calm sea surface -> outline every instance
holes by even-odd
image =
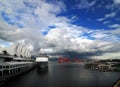
[[[2,87],[112,87],[112,86],[117,79],[120,78],[120,72],[105,72],[93,71],[88,69],[84,69],[84,64],[82,63],[61,63],[49,62],[49,68],[47,72],[43,72],[43,73],[40,72],[36,69],[30,71],[25,74],[10,81],[5,83]]]

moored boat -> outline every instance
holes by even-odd
[[[46,55],[42,55],[44,54],[37,56],[36,60],[37,64],[38,70],[43,71],[48,69],[48,56]]]

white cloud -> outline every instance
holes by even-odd
[[[114,25],[109,25],[110,28],[120,28],[120,24],[112,24]]]
[[[41,1],[40,6],[38,6],[35,10],[35,15],[39,16],[38,17],[38,21],[39,20],[41,25],[44,26],[55,25],[53,24],[61,22],[66,21],[64,22],[68,21],[68,19],[64,17],[56,17],[56,15],[62,11],[66,10],[65,9],[65,8],[64,4],[60,2],[60,5],[59,3],[57,4],[51,4],[43,2],[42,3]]]
[[[103,21],[107,19],[107,18],[111,18],[115,17],[116,13],[115,12],[111,12],[113,13],[107,14],[102,18],[97,19],[97,21]]]
[[[119,9],[120,4],[120,0],[113,0],[113,3],[109,4],[106,5],[105,8],[112,11],[112,12],[119,13],[120,7]]]
[[[20,17],[20,20],[18,20],[24,24],[24,28],[21,29],[19,28],[15,25],[14,26],[9,24],[4,21],[2,17],[0,19],[0,38],[1,38],[8,41],[15,42],[24,40],[26,44],[27,43],[30,43],[37,47],[39,47],[39,41],[44,41],[44,37],[41,35],[41,31],[46,29],[46,27],[50,26],[56,23],[64,22],[68,22],[68,19],[64,17],[56,17],[56,15],[65,9],[64,3],[60,2],[58,2],[55,4],[44,2],[46,1],[38,0],[33,1],[29,0],[25,1],[26,0],[14,1],[9,1],[3,0],[5,1],[1,1],[2,6],[1,11],[5,11],[10,17],[12,16],[14,18],[16,16]],[[25,3],[26,1],[26,5]],[[33,14],[34,12],[34,16]],[[12,18],[11,20],[13,20]],[[16,5],[13,5],[14,4]],[[14,7],[15,6],[17,7]],[[31,6],[33,7],[30,7]],[[33,8],[34,7],[36,8]]]
[[[103,55],[99,56],[94,56],[91,58],[95,59],[99,59],[97,60],[102,59],[120,59],[120,53],[104,53]]]
[[[117,14],[113,12],[109,14],[107,14],[106,13],[105,18],[111,18],[115,16]]]
[[[43,53],[50,54],[55,52],[55,50],[54,52],[52,48],[41,48],[39,52],[39,53]]]
[[[112,42],[108,42],[100,40],[99,41],[97,40],[92,40],[88,39],[81,35],[84,33],[89,30],[87,30],[87,28],[82,27],[79,29],[84,29],[86,31],[81,31],[78,29],[77,31],[77,29],[73,29],[73,27],[68,27],[70,28],[57,28],[50,30],[46,36],[46,43],[44,43],[44,46],[50,48],[48,47],[53,48],[54,52],[59,52],[70,51],[68,50],[77,52],[81,53],[86,52],[91,52],[102,51],[107,50],[107,49],[112,47],[113,46]],[[96,39],[105,37],[106,35],[101,33],[101,35],[96,36],[94,35],[94,36]],[[96,32],[95,30],[94,34],[95,32]]]
[[[119,35],[120,33],[120,28],[117,29],[113,30],[112,29],[112,34],[117,35]]]
[[[0,38],[3,40],[11,42],[18,42],[24,45],[27,44],[29,44],[26,46],[30,49],[34,49],[32,48],[38,49],[42,48],[42,52],[47,52],[51,53],[54,52],[58,52],[73,51],[81,53],[86,52],[92,52],[103,51],[103,52],[112,47],[113,47],[113,45],[112,41],[106,42],[107,41],[100,39],[105,37],[110,40],[114,38],[115,37],[110,37],[110,35],[108,33],[104,32],[101,30],[95,31],[97,30],[91,30],[87,28],[81,26],[77,26],[70,23],[70,22],[74,20],[71,20],[66,17],[62,16],[58,16],[58,14],[66,10],[65,7],[64,3],[60,1],[54,4],[52,3],[48,3],[42,0],[34,0],[36,1],[30,0],[11,1],[3,0],[5,1],[0,1],[2,4],[2,8],[1,6],[0,10],[5,11],[8,15],[14,19],[17,15],[19,19],[18,22],[23,23],[24,27],[22,28],[18,28],[18,26],[9,24],[7,23],[6,22],[3,17],[0,17]],[[89,2],[86,0],[82,0],[81,2],[80,9],[82,8],[88,8],[93,6],[96,2],[97,1]],[[108,14],[105,16],[106,18],[113,17],[116,15],[113,13],[109,14]],[[44,31],[45,31],[49,34],[44,35],[40,34]],[[77,16],[73,16],[72,19],[75,19],[76,17]],[[49,26],[54,26],[54,28],[49,28]],[[89,36],[85,35],[86,33],[90,35]],[[92,37],[95,39],[90,39],[90,37]],[[100,20],[99,18],[99,21],[102,21],[102,19]],[[24,3],[27,2],[27,4]]]
[[[70,24],[66,22],[67,23],[56,23],[57,28],[51,29],[46,36],[42,36],[38,30],[30,29],[24,29],[26,28],[20,29],[15,29],[13,32],[11,28],[9,31],[11,32],[6,32],[9,30],[4,27],[6,30],[5,32],[1,31],[4,36],[3,38],[6,38],[11,41],[16,41],[24,45],[25,43],[30,44],[30,48],[33,49],[33,45],[32,47],[31,44],[40,48],[41,48],[45,49],[42,51],[51,53],[56,52],[58,52],[73,51],[81,53],[86,52],[91,52],[102,51],[106,50],[111,47],[112,47],[112,43],[111,42],[107,42],[100,40],[102,41],[97,41],[98,38],[102,38],[107,36],[108,35],[101,32],[103,31],[92,31],[86,28],[82,27],[78,26],[80,27],[74,25],[70,25]],[[91,40],[82,35],[87,32],[92,34],[90,35],[95,38],[97,39],[95,40]],[[8,24],[7,25],[8,27]],[[95,33],[97,34],[94,34]],[[40,44],[37,44],[38,43]]]
[[[73,16],[72,19],[76,19],[77,17],[78,16]]]
[[[106,52],[103,52],[101,55],[95,56],[90,57],[93,59],[99,59],[97,60],[102,59],[120,59],[120,49],[119,51],[120,47],[120,43],[119,42],[115,43],[115,42],[111,45],[107,45],[108,47],[106,50]],[[110,47],[109,48],[109,46],[110,46]]]
[[[101,19],[97,19],[97,21],[103,21],[105,19],[103,18],[99,18]]]
[[[108,37],[108,35],[106,34],[100,33],[97,33],[93,34],[93,38],[94,37],[98,39],[102,39]]]
[[[113,0],[115,4],[120,4],[120,0]]]
[[[92,7],[96,2],[97,1],[88,2],[88,0],[81,0],[79,4],[76,6],[80,9],[84,9]]]
[[[35,1],[29,0],[23,0],[17,1],[19,0],[11,1],[3,0],[5,1],[1,1],[2,8],[0,8],[2,12],[0,13],[4,12],[8,16],[12,18],[10,20],[14,22],[16,26],[21,24],[22,25],[27,28],[33,28],[40,29],[45,28],[49,25],[51,25],[55,23],[60,21],[67,20],[65,17],[57,17],[55,16],[61,12],[61,11],[65,11],[65,7],[64,3],[63,3],[59,1],[57,1],[57,2],[53,4],[54,3],[48,3],[43,0],[33,0]]]

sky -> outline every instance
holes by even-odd
[[[117,59],[115,58],[120,59],[120,5],[120,0],[0,0],[0,46],[3,47],[8,47],[14,44],[15,43],[19,43],[25,45],[30,49],[31,49],[35,50],[36,54],[37,52],[48,53],[46,54],[65,56],[73,58],[78,58],[107,59],[112,59],[110,58]]]

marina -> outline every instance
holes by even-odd
[[[120,0],[0,0],[0,87],[120,87]]]

